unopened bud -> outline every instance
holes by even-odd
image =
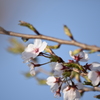
[[[69,28],[65,25],[64,26],[64,30],[66,35],[68,36],[73,40],[74,40],[73,36]]]

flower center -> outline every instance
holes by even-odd
[[[39,48],[35,48],[33,51],[34,53],[38,53],[39,52]]]

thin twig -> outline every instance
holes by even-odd
[[[85,87],[81,90],[79,90],[80,92],[87,91],[100,91],[100,87],[92,87],[94,88],[89,87]]]

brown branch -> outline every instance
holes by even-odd
[[[92,87],[94,88],[89,87],[85,87],[81,90],[79,90],[80,92],[91,91],[100,91],[100,87]]]
[[[35,39],[35,38],[39,39],[43,39],[56,42],[62,44],[72,45],[80,47],[85,50],[90,50],[99,51],[100,53],[100,47],[95,46],[93,45],[89,45],[78,42],[74,40],[68,41],[69,40],[64,40],[52,37],[43,35],[37,35],[23,34],[9,31],[7,31],[1,27],[0,28],[0,34],[3,34],[12,36],[21,37],[29,39]]]

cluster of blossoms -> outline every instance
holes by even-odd
[[[83,74],[84,72],[92,86],[96,86],[99,85],[100,79],[100,63],[96,63],[96,62],[90,64],[86,63],[86,64],[82,66],[79,62],[87,62],[89,59],[88,54],[86,52],[82,51],[76,55],[73,55],[72,52],[71,50],[69,53],[73,60],[69,60],[68,62],[64,62],[63,60],[59,60],[60,56],[59,58],[57,55],[48,54],[50,59],[50,61],[52,68],[53,71],[52,76],[49,76],[46,81],[47,85],[49,85],[51,90],[54,94],[54,96],[58,97],[61,96],[61,91],[63,94],[63,96],[64,100],[79,100],[81,96],[79,90],[84,88],[83,83],[80,79],[76,81],[78,82],[76,83],[74,82],[75,74],[73,78],[72,75],[73,71],[74,72],[79,75],[81,76],[82,72]],[[35,67],[43,65],[41,64],[35,64],[33,59],[40,55],[44,55],[47,53],[43,53],[43,52],[47,46],[47,43],[45,42],[43,42],[39,39],[35,39],[34,44],[30,44],[27,46],[22,54],[22,58],[26,64],[27,62],[30,69],[30,73],[31,75],[35,75]],[[74,68],[78,70],[75,72]],[[55,60],[54,58],[55,55]]]

